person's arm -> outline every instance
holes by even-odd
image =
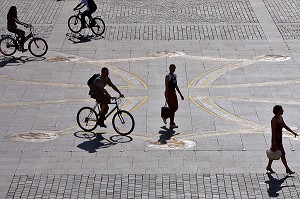
[[[276,135],[275,128],[276,130],[277,121],[274,117],[271,121],[272,136],[272,143],[271,150],[276,151],[278,148],[276,141]]]
[[[72,10],[76,11],[74,10],[78,10],[84,7],[85,5],[82,3],[80,3]]]
[[[28,25],[30,24],[27,24],[23,22],[22,23],[19,19],[18,21],[18,18],[14,17],[14,21],[18,24],[22,25],[26,27],[30,26]]]
[[[294,134],[295,137],[299,135],[296,133],[287,126],[283,120],[282,118],[283,123],[283,127],[288,131]]]
[[[167,74],[165,77],[165,97],[167,103],[168,101],[168,89],[169,77]]]
[[[182,100],[184,100],[184,98],[178,86],[176,84],[176,89],[180,95]]]
[[[114,84],[111,85],[111,86],[115,91],[119,93],[120,97],[124,97],[124,96]]]

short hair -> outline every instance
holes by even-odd
[[[104,67],[101,69],[101,73],[108,72],[108,68]]]
[[[170,64],[169,68],[174,67],[176,68],[175,64]]]
[[[282,109],[282,106],[280,105],[275,105],[273,108],[273,112],[274,114],[278,114]]]

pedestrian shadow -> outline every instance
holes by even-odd
[[[78,33],[68,33],[65,35],[69,38],[67,39],[71,41],[75,44],[80,43],[84,43],[89,42],[93,40],[99,40],[105,38],[102,36],[98,36],[91,34],[93,35],[86,35]]]
[[[0,56],[0,68],[2,68],[8,65],[22,65],[28,62],[37,61],[42,61],[46,59],[43,57],[34,57],[22,56],[18,57],[12,56]]]
[[[98,151],[99,149],[103,149],[108,148],[115,145],[122,143],[127,143],[132,141],[133,139],[129,136],[114,135],[109,137],[110,138],[106,138],[103,136],[107,133],[103,133],[85,132],[79,131],[74,133],[74,136],[85,139],[87,140],[76,146],[79,148],[89,152],[90,153],[94,153]]]
[[[290,187],[294,187],[294,185],[290,186],[282,186],[282,185],[286,179],[291,177],[293,177],[288,175],[281,179],[277,179],[272,176],[273,175],[269,173],[267,174],[269,179],[268,181],[265,181],[265,183],[269,184],[268,195],[271,197],[278,197],[279,195],[279,193],[277,193],[283,189],[281,188]]]
[[[181,133],[176,133],[173,128],[169,128],[169,129],[164,126],[160,128],[164,129],[159,131],[160,137],[158,141],[161,144],[167,144],[167,141],[171,139],[173,136],[178,135]]]

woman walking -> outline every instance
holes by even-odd
[[[288,174],[292,174],[296,172],[294,172],[288,167],[287,162],[285,156],[285,151],[283,147],[282,140],[282,129],[284,128],[295,135],[295,137],[299,135],[298,134],[291,130],[285,123],[282,117],[283,111],[284,113],[282,106],[278,105],[277,105],[273,107],[273,113],[276,115],[272,118],[271,122],[272,136],[272,141],[271,150],[273,151],[280,150],[282,154],[281,159],[286,169],[286,173]],[[267,167],[265,169],[271,173],[275,173],[272,169],[271,167],[273,160],[270,160],[270,158]]]
[[[178,128],[174,121],[175,113],[178,109],[178,102],[177,98],[176,91],[180,94],[181,99],[184,100],[184,98],[177,84],[177,77],[175,73],[176,67],[173,63],[169,67],[170,72],[169,73],[165,78],[165,98],[168,105],[171,111],[170,112],[170,128]],[[168,118],[163,118],[163,120],[165,124],[167,123],[166,120]]]

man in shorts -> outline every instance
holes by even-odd
[[[100,114],[100,118],[98,122],[98,125],[100,125],[100,127],[105,127],[106,129],[106,125],[104,124],[105,116],[107,113],[109,109],[108,103],[109,104],[111,102],[111,98],[112,98],[105,88],[106,85],[108,85],[114,89],[115,91],[119,93],[120,97],[125,97],[111,81],[109,77],[109,72],[108,68],[104,67],[101,70],[101,75],[94,80],[90,88],[90,94],[92,98],[96,99],[96,101],[100,103],[100,107],[101,109]]]
[[[78,9],[80,9],[85,6],[87,6],[87,8],[81,15],[81,23],[82,29],[85,28],[87,28],[85,18],[86,16],[89,17],[89,18],[91,22],[92,16],[91,16],[97,9],[97,7],[94,1],[95,0],[81,0],[79,4],[73,9],[74,11]]]

